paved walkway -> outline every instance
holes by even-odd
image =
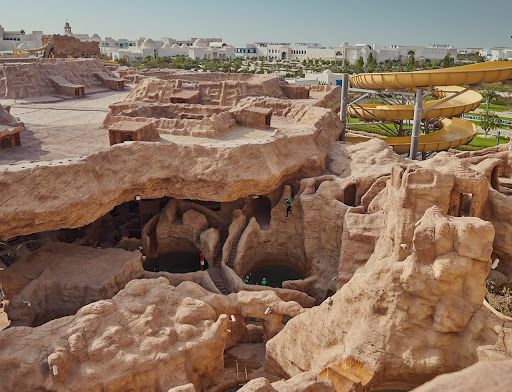
[[[129,92],[128,90],[120,92],[110,90],[90,95],[80,99],[68,99],[64,100],[53,97],[40,97],[36,100],[19,102],[2,101],[0,103],[12,105],[11,113],[25,123],[26,130],[20,134],[22,146],[1,151],[0,158],[0,164],[6,163],[39,161],[77,157],[96,152],[109,146],[108,133],[102,127],[102,123],[109,110],[108,106],[115,102],[122,101]],[[53,98],[54,102],[49,102]]]

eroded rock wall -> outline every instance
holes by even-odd
[[[383,228],[372,255],[366,264],[358,269],[350,280],[328,301],[291,320],[277,336],[267,343],[267,356],[270,366],[289,376],[308,370],[318,371],[348,360],[358,365],[352,372],[357,375],[357,369],[365,368],[367,388],[411,388],[439,374],[468,366],[479,359],[500,358],[510,355],[500,335],[507,341],[511,338],[512,324],[504,321],[482,305],[485,292],[485,280],[489,270],[494,234],[493,225],[476,217],[459,218],[447,216],[450,206],[450,195],[455,185],[455,176],[430,169],[403,169],[396,166],[387,189],[387,205]]]
[[[121,249],[100,249],[56,242],[50,242],[23,259],[19,260],[9,268],[0,272],[0,280],[8,302],[5,310],[13,326],[36,326],[57,318],[73,314],[82,306],[95,301],[111,298],[130,281],[142,276],[142,260],[140,252],[128,252]]]
[[[16,99],[48,95],[52,95],[56,93],[54,86],[49,79],[50,76],[61,76],[71,83],[84,85],[86,89],[96,87],[101,87],[101,82],[92,74],[95,72],[101,72],[110,73],[100,61],[92,59],[69,60],[59,59],[46,59],[42,61],[34,62],[4,63],[0,65],[0,98],[9,99]]]
[[[135,279],[111,299],[95,302],[83,307],[74,315],[61,318],[34,328],[14,327],[0,332],[0,373],[3,391],[10,392],[25,390],[83,391],[109,390],[113,392],[131,390],[165,391],[191,383],[199,391],[212,387],[215,379],[224,369],[224,349],[243,339],[247,331],[244,322],[245,317],[261,319],[266,334],[272,336],[282,329],[284,318],[294,317],[303,310],[297,303],[281,301],[277,295],[270,291],[253,293],[243,292],[226,296],[212,293],[191,282],[185,282],[176,287],[171,286],[165,277],[155,279]]]
[[[274,131],[267,136],[264,142],[253,143],[249,140],[202,143],[183,141],[159,143],[134,142],[115,145],[94,155],[57,162],[3,166],[0,176],[0,205],[0,238],[61,228],[81,227],[99,218],[115,206],[139,196],[143,198],[156,198],[167,196],[183,199],[218,201],[233,201],[247,196],[267,194],[280,186],[282,182],[289,178],[315,175],[323,171],[328,148],[331,143],[339,135],[339,121],[330,110],[290,103],[286,120],[299,121],[297,131],[291,132]],[[263,164],[256,164],[253,157]]]

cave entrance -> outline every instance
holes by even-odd
[[[468,193],[461,193],[460,195],[459,210],[458,216],[461,217],[465,217],[470,216],[471,207],[472,199],[472,194]]]
[[[355,207],[356,205],[356,186],[355,184],[351,184],[345,188],[343,194],[343,202],[345,205]]]
[[[185,273],[199,271],[200,267],[199,255],[197,252],[185,251],[173,251],[175,252],[164,253],[154,258],[147,260],[144,264],[144,269],[148,271],[158,272],[163,271],[174,273]]]
[[[256,266],[246,274],[251,277],[250,284],[260,284],[263,278],[266,278],[268,281],[268,286],[278,288],[282,287],[283,281],[292,280],[304,279],[304,275],[295,269],[287,265],[279,264],[267,264],[263,265]]]
[[[265,117],[265,124],[268,129],[271,125],[272,112],[268,113]]]
[[[262,196],[253,199],[253,212],[256,219],[259,224],[261,228],[266,228],[270,225],[271,217],[271,211],[272,207],[271,202],[269,198]]]

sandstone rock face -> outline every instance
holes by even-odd
[[[224,348],[241,340],[245,332],[244,317],[262,319],[267,334],[276,333],[283,327],[282,318],[295,316],[303,310],[297,303],[283,302],[272,291],[253,293],[243,292],[226,296],[211,293],[191,282],[185,282],[174,288],[166,278],[133,280],[111,299],[95,302],[81,308],[76,315],[64,317],[34,328],[14,327],[0,332],[0,375],[5,392],[26,390],[85,391],[107,390],[111,391],[142,390],[166,391],[176,387],[184,388],[191,383],[199,391],[212,387],[213,380],[222,372],[224,365]],[[264,313],[267,308],[271,309],[270,313]]]
[[[214,228],[210,228],[200,233],[200,248],[203,252],[205,256],[206,260],[212,263],[215,261],[216,257],[219,252],[220,244],[220,234],[218,229]]]
[[[199,243],[200,234],[208,228],[208,223],[204,215],[192,209],[185,212],[182,217],[178,217],[177,212],[177,207],[175,202],[171,200],[161,213],[156,228],[156,240],[158,249],[158,253],[168,253],[174,251],[189,251],[193,252],[197,251]]]
[[[512,360],[488,361],[480,362],[460,371],[439,376],[417,388],[413,392],[442,392],[446,391],[459,392],[478,392],[482,391],[491,392],[502,392],[509,389],[512,382]]]
[[[272,383],[263,377],[251,380],[238,391],[242,392],[331,392],[335,391],[331,382],[327,380],[322,379],[315,374],[310,372],[304,372],[306,373],[301,373],[287,380],[279,381]]]
[[[128,252],[121,249],[99,249],[63,243],[48,243],[44,246],[0,273],[0,280],[6,296],[9,302],[5,309],[13,326],[30,326],[39,325],[56,318],[73,314],[81,307],[89,303],[103,299],[111,298],[131,280],[138,278],[142,275],[142,263],[140,251]]]
[[[76,57],[74,58],[99,56],[100,52],[99,43],[95,41],[84,42],[72,36],[64,35],[55,34],[51,35],[42,35],[42,44],[45,45],[51,42],[54,46],[53,55],[58,58]]]
[[[19,133],[25,130],[24,123],[20,121],[15,117],[10,114],[10,108],[5,108],[0,105],[0,141],[2,148],[6,147],[4,143],[8,141],[8,145],[12,147],[19,146]]]
[[[316,174],[322,171],[329,146],[339,133],[339,121],[331,110],[294,103],[284,103],[281,112],[284,130],[262,131],[261,137],[244,136],[245,130],[233,135],[233,140],[202,139],[192,140],[175,139],[159,143],[131,142],[115,145],[94,155],[58,162],[2,166],[0,174],[0,200],[2,204],[0,215],[0,238],[9,238],[15,235],[67,227],[80,227],[95,220],[123,202],[132,200],[138,195],[144,198],[155,198],[167,196],[183,199],[218,201],[233,201],[251,195],[266,194],[275,189],[286,179]],[[36,178],[53,178],[41,186]],[[293,127],[294,123],[299,124],[298,129]],[[140,166],[139,162],[145,162],[144,167]],[[38,200],[36,209],[33,200]]]
[[[276,337],[267,343],[267,356],[270,366],[289,376],[310,370],[320,372],[328,367],[335,376],[358,382],[368,388],[409,388],[420,384],[438,374],[459,369],[480,359],[501,358],[509,354],[499,335],[510,337],[512,324],[501,319],[482,305],[485,292],[485,279],[489,271],[494,231],[492,224],[475,217],[463,218],[446,216],[449,211],[457,211],[451,203],[453,193],[466,186],[458,173],[448,174],[449,169],[440,171],[424,168],[403,168],[395,166],[385,189],[384,202],[380,203],[384,209],[383,224],[372,256],[330,300],[292,319]],[[475,183],[488,181],[483,177],[473,173]],[[478,203],[468,211],[478,211]],[[435,186],[436,192],[430,192]]]
[[[320,301],[324,299],[328,293],[334,293],[336,289],[336,281],[343,226],[343,216],[349,207],[343,203],[343,185],[332,179],[321,178],[311,179],[313,186],[309,188],[304,181],[302,188],[293,200],[291,213],[286,217],[285,199],[291,195],[291,189],[287,185],[271,210],[265,212],[271,216],[268,225],[258,221],[258,216],[252,218],[241,236],[233,266],[235,271],[241,277],[254,269],[268,265],[285,265],[307,279],[283,282],[283,288],[303,291]]]
[[[3,107],[0,104],[0,125],[12,126],[13,127],[23,126],[23,123],[18,120],[17,118],[10,114],[9,108]]]
[[[171,102],[174,95],[183,91],[195,90],[200,92],[200,104],[212,105],[231,106],[236,104],[240,100],[248,96],[263,96],[274,97],[284,99],[286,96],[281,86],[286,84],[281,78],[273,76],[257,75],[240,75],[241,80],[233,80],[230,76],[228,80],[225,74],[221,74],[207,75],[208,80],[197,80],[197,74],[171,74],[167,76],[167,80],[162,78],[163,75],[159,75],[159,78],[147,78],[141,81],[138,85],[129,95],[125,101],[137,101],[141,100],[150,101],[157,101],[163,103],[167,103]],[[217,75],[219,80],[214,80]]]
[[[60,391],[91,391],[105,389],[112,391],[139,390],[165,390],[191,382],[202,388],[207,378],[223,369],[223,353],[227,332],[227,316],[217,318],[215,311],[206,303],[180,295],[164,278],[155,280],[134,280],[110,300],[99,301],[81,308],[76,315],[59,319],[36,328],[10,328],[0,334],[0,360],[4,391],[36,390],[40,389]]]
[[[69,60],[59,59],[45,59],[45,61],[16,63],[4,63],[0,65],[0,98],[11,99],[15,99],[55,94],[55,89],[49,78],[51,76],[59,76],[64,77],[69,83],[84,85],[86,89],[94,87],[100,87],[102,83],[92,74],[95,72],[105,72],[111,74],[100,61],[92,59]]]

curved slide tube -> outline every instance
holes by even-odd
[[[425,110],[435,105],[439,105],[423,114],[421,119],[435,119],[445,117],[455,117],[467,112],[475,110],[479,105],[483,98],[479,93],[471,90],[466,91],[446,102],[440,103],[445,98],[464,90],[464,88],[456,86],[441,87],[436,91],[436,95],[440,97],[440,99],[429,101],[424,103],[423,108]],[[413,105],[393,105],[371,104],[362,104],[360,105],[352,105],[348,107],[348,114],[352,117],[356,117],[362,120],[377,121],[389,121],[412,120],[414,117],[414,109]]]
[[[454,117],[450,120],[446,118],[442,120],[442,129],[419,137],[418,152],[446,150],[470,142],[476,133],[476,128],[472,122],[457,117],[478,107],[482,99],[481,94],[470,90],[463,92],[464,88],[455,84],[474,85],[486,82],[497,82],[512,79],[512,61],[501,61],[475,64],[434,70],[409,72],[362,74],[351,76],[350,82],[353,87],[377,90],[413,90],[417,88],[423,88],[436,87],[435,93],[440,99],[429,101],[423,105],[424,111],[437,104],[436,107],[427,111],[422,114],[422,119],[430,119],[448,117]],[[349,106],[348,112],[350,116],[369,121],[390,121],[411,120],[414,116],[414,110],[413,105],[395,105],[358,104]],[[398,153],[405,153],[409,151],[410,145],[410,136],[404,137],[391,137],[383,139]],[[367,141],[371,137],[361,136],[349,136],[344,139],[349,142],[358,142]],[[446,102],[441,102],[444,98],[460,93]]]
[[[405,90],[417,88],[424,88],[438,86],[465,85],[476,85],[482,83],[488,83],[504,81],[512,78],[512,61],[499,61],[497,62],[487,62],[455,67],[422,71],[406,72],[384,73],[367,73],[355,75],[350,77],[351,86],[358,88],[378,90]]]
[[[459,118],[455,117],[451,119],[442,119],[443,126],[440,130],[419,136],[418,152],[425,152],[442,151],[457,147],[462,144],[466,144],[470,142],[476,134],[476,128],[472,122]],[[410,146],[410,136],[404,137],[389,137],[384,139],[393,149],[397,153],[405,153],[409,152]],[[346,136],[345,141],[351,143],[365,142],[371,139],[371,137],[359,136]]]

